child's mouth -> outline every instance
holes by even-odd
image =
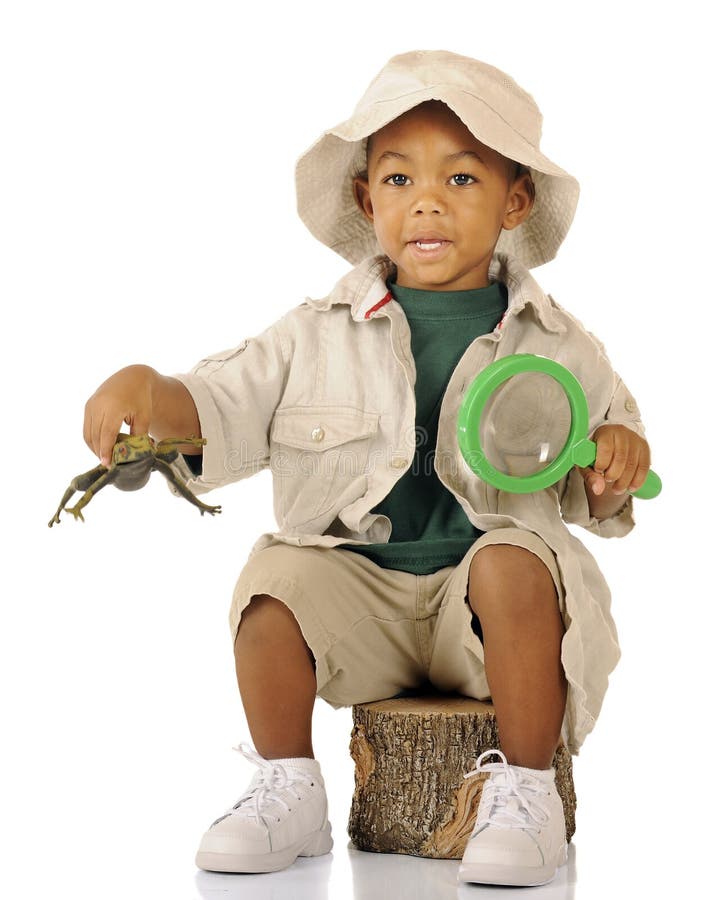
[[[433,259],[442,255],[450,245],[451,241],[439,240],[415,241],[408,244],[414,256],[423,259]]]

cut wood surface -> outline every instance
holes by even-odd
[[[350,751],[355,764],[355,787],[348,827],[349,837],[360,850],[401,853],[428,857],[460,859],[473,828],[485,774],[466,779],[462,776],[474,768],[477,757],[486,750],[499,748],[495,715],[492,704],[455,695],[410,696],[356,705],[352,708],[353,722]],[[576,799],[573,782],[571,754],[562,744],[555,753],[556,784],[564,805],[567,841],[574,835]],[[488,762],[500,761],[498,757],[491,757]]]

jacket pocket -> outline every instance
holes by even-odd
[[[346,406],[324,406],[296,407],[276,409],[270,433],[270,465],[273,475],[276,514],[281,525],[297,526],[322,515],[335,506],[338,510],[361,494],[367,483],[366,469],[371,441],[378,429],[379,414]]]

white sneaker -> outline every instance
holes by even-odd
[[[318,856],[329,852],[333,845],[327,813],[327,797],[319,763],[315,760],[266,760],[242,742],[236,750],[259,767],[246,790],[232,808],[214,822],[203,836],[195,860],[199,869],[220,872],[273,872],[289,867],[299,856]]]
[[[475,769],[463,776],[467,778],[479,772],[490,772],[483,786],[475,827],[466,847],[459,870],[458,881],[502,885],[540,885],[551,881],[567,859],[566,827],[563,806],[555,785],[555,772],[553,768],[542,771],[510,765],[500,750],[487,750],[477,758]],[[503,762],[481,764],[485,758],[495,753]]]

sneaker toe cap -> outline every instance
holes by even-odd
[[[238,846],[242,846],[243,853],[265,853],[271,851],[267,829],[264,825],[234,816],[230,815],[220,821],[209,829],[202,837],[199,850],[203,852],[216,853],[228,853],[237,852]]]
[[[486,829],[468,842],[462,860],[463,864],[491,864],[533,868],[545,864],[544,854],[531,834],[521,829],[504,830]]]

